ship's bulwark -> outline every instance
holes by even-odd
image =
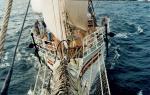
[[[33,90],[33,94],[42,95],[48,92],[53,95],[61,94],[64,95],[77,95],[77,94],[81,95],[85,95],[90,94],[90,90],[95,78],[96,78],[97,74],[99,74],[101,89],[99,90],[101,94],[106,93],[106,95],[110,95],[109,83],[108,82],[107,76],[104,59],[105,59],[104,54],[105,54],[105,50],[104,33],[104,27],[96,27],[95,31],[92,33],[84,37],[83,42],[83,49],[81,50],[77,48],[76,51],[77,54],[76,54],[73,59],[70,54],[70,56],[68,56],[70,53],[68,54],[67,52],[67,57],[65,60],[65,58],[61,60],[60,59],[55,57],[57,55],[58,58],[60,56],[57,54],[55,55],[52,51],[54,50],[49,50],[49,48],[42,44],[45,43],[41,41],[40,37],[35,37],[35,40],[38,46],[42,46],[39,49],[39,54],[44,61],[42,61],[43,63],[48,65],[52,71],[52,76],[49,83],[48,84],[50,85],[45,85],[45,79],[46,80],[49,76],[45,76],[46,70],[40,69],[38,72],[35,85]],[[40,73],[43,72],[44,72],[44,76]],[[46,88],[42,86],[41,85],[44,85],[46,86]],[[70,50],[66,50],[69,52],[70,52]],[[78,55],[83,55],[81,56],[76,56]],[[55,59],[57,61],[52,61]],[[43,77],[42,79],[40,78]],[[46,89],[49,88],[51,89]]]

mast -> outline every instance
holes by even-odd
[[[88,0],[88,11],[91,15],[91,19],[93,19],[94,23],[93,22],[94,26],[97,26],[97,20],[96,20],[94,8],[92,0]]]
[[[63,41],[61,40],[66,40],[65,28],[65,24],[66,18],[67,17],[69,24],[70,24],[74,26],[84,30],[87,31],[88,23],[88,19],[87,15],[88,11],[88,0],[79,1],[77,0],[38,0],[38,2],[37,3],[32,3],[32,7],[33,11],[37,12],[41,12],[45,22],[47,25],[48,31],[49,31],[54,34],[54,35],[58,40]],[[34,4],[40,5],[38,6],[42,8],[40,8],[36,9],[37,6]],[[32,2],[36,1],[34,0],[32,0]],[[39,3],[41,4],[36,4]],[[41,10],[43,11],[38,11]]]

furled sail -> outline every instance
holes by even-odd
[[[46,22],[48,30],[53,33],[56,37],[57,38],[60,40],[64,40],[65,38],[64,19],[67,14],[68,20],[68,22],[74,26],[80,28],[84,30],[87,30],[88,16],[87,18],[88,8],[88,0],[80,0],[82,1],[78,0],[33,0],[31,1],[36,1],[38,2],[36,3],[32,3],[32,9],[36,11],[41,10],[39,9],[41,8],[42,14],[45,22]],[[36,10],[37,5],[40,7],[38,10]],[[38,4],[37,3],[39,3],[40,1],[40,4]],[[37,4],[36,6],[35,4]]]

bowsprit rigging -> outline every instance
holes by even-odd
[[[39,6],[41,6],[41,11],[36,10],[34,3],[31,4],[35,12],[42,13],[43,19],[39,18],[39,22],[39,27],[34,27],[32,32],[36,43],[39,48],[39,54],[42,58],[42,62],[47,64],[53,72],[51,73],[52,75],[49,85],[50,90],[45,88],[37,84],[39,83],[44,85],[45,83],[41,78],[42,74],[37,76],[37,81],[33,91],[33,89],[30,90],[30,95],[34,94],[35,95],[39,94],[40,95],[89,95],[91,90],[92,83],[93,83],[97,74],[99,75],[100,81],[100,90],[101,95],[110,95],[109,82],[108,84],[107,74],[105,66],[105,49],[108,45],[104,42],[108,42],[107,31],[108,26],[102,25],[98,27],[92,0],[49,0],[41,1],[43,0],[37,2],[41,2]],[[47,27],[45,27],[40,23],[44,21]],[[63,44],[62,41],[67,41],[67,45]],[[40,69],[39,72],[44,72],[44,70]],[[42,26],[44,28],[38,28]],[[105,41],[103,40],[105,36]],[[48,39],[51,38],[51,40]]]

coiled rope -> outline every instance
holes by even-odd
[[[3,51],[5,39],[8,25],[10,15],[12,6],[13,0],[8,0],[6,1],[7,5],[5,11],[6,11],[4,17],[3,16],[2,28],[0,34],[0,60],[2,57]]]
[[[0,95],[7,95],[8,94],[8,90],[11,79],[13,73],[13,69],[16,56],[16,54],[18,47],[21,37],[24,27],[24,26],[28,12],[30,5],[30,1],[32,0],[29,0],[28,4],[25,15],[22,26],[21,27],[20,33],[19,36],[15,49],[12,62],[11,67],[9,70],[7,75],[3,86],[1,91]]]

